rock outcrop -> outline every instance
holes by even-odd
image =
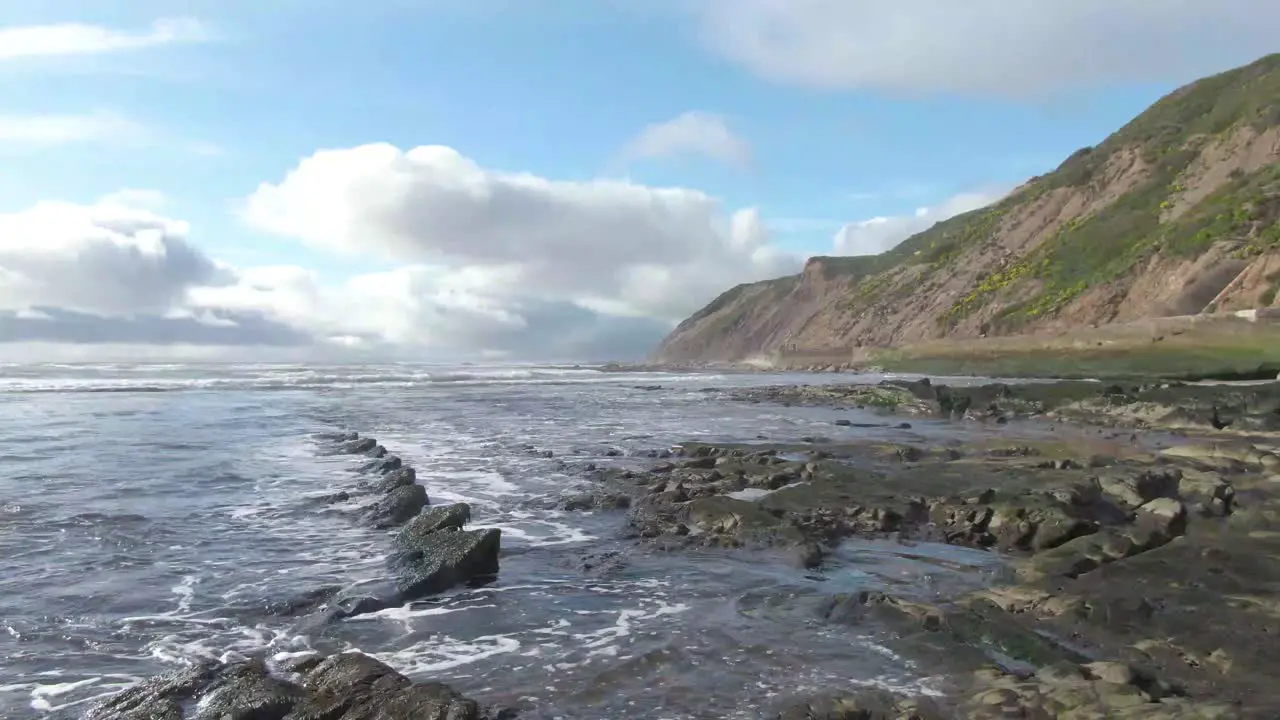
[[[439,720],[483,720],[478,704],[439,682],[413,682],[377,659],[357,652],[297,660],[276,669],[256,660],[228,663],[203,663],[142,682],[95,705],[85,714],[85,720]]]
[[[418,482],[416,471],[371,438],[349,434],[319,436],[321,441],[329,444],[331,452],[369,455],[376,458],[359,469],[371,477],[353,491],[340,493],[344,501],[362,494],[373,498],[360,513],[362,520],[379,529],[401,528],[392,541],[392,549],[387,559],[387,577],[381,582],[361,584],[326,594],[322,601],[309,604],[323,609],[317,619],[327,622],[397,606],[468,583],[490,579],[499,573],[501,533],[498,529],[465,530],[464,526],[471,518],[471,508],[465,504],[431,507],[425,487]]]

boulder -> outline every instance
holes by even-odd
[[[367,509],[366,514],[367,520],[376,527],[382,529],[393,527],[404,523],[419,513],[428,503],[428,497],[425,488],[417,483],[395,487]]]
[[[1139,530],[1149,532],[1159,545],[1185,533],[1187,524],[1187,512],[1185,506],[1178,500],[1170,498],[1157,498],[1139,507],[1137,511],[1136,525]]]
[[[406,524],[396,536],[395,543],[397,547],[410,550],[416,547],[429,535],[442,530],[461,530],[470,519],[471,511],[470,506],[464,502],[455,504],[424,509]]]
[[[323,614],[307,623],[308,627],[399,606],[468,582],[490,578],[498,574],[501,532],[497,529],[467,531],[459,529],[469,518],[470,508],[464,504],[427,509],[408,523],[396,536],[393,553],[387,560],[389,576],[386,580],[354,586],[337,594]]]
[[[479,706],[442,683],[413,682],[378,660],[355,651],[317,659],[312,658],[293,664],[296,680],[272,673],[260,660],[225,663],[208,662],[145,681],[101,701],[87,711],[85,720],[310,720],[320,718],[340,718],[348,720],[480,720]]]
[[[313,436],[316,440],[324,442],[337,443],[351,442],[359,439],[358,433],[354,432],[323,432],[317,433]]]
[[[378,446],[375,438],[360,438],[344,442],[338,446],[338,452],[345,454],[363,454],[374,450]]]
[[[362,472],[384,474],[401,468],[403,465],[402,459],[395,455],[386,455],[366,464],[361,469]]]
[[[412,467],[401,467],[385,474],[374,486],[374,490],[381,493],[387,493],[400,487],[416,484],[416,470]]]
[[[397,551],[389,558],[388,565],[392,571],[399,600],[406,602],[447,590],[457,585],[494,576],[498,573],[502,531],[494,528],[479,530],[441,530],[425,534],[403,534],[398,538]]]

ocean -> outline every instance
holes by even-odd
[[[835,426],[859,413],[728,401],[721,391],[745,385],[856,380],[851,376],[610,372],[591,367],[475,365],[302,366],[235,364],[0,365],[0,718],[75,718],[95,700],[148,676],[200,659],[361,649],[416,679],[440,680],[481,701],[522,708],[521,718],[758,718],[779,704],[814,693],[869,686],[919,693],[938,692],[940,681],[895,652],[889,629],[814,622],[782,599],[887,586],[973,583],[978,574],[948,574],[957,561],[978,568],[993,561],[984,553],[949,547],[901,553],[891,543],[851,542],[842,547],[843,569],[823,575],[805,574],[784,557],[728,551],[652,552],[623,537],[624,512],[571,512],[555,508],[559,499],[590,486],[589,467],[646,467],[652,453],[686,440],[780,441],[904,430]],[[498,581],[311,630],[267,607],[314,590],[378,578],[393,533],[361,525],[356,502],[326,506],[317,498],[356,486],[361,458],[325,455],[316,434],[351,430],[374,438],[415,467],[434,504],[463,501],[473,506],[472,526],[502,528],[503,553]],[[607,574],[583,570],[583,558],[604,556],[622,564]],[[918,421],[911,432],[924,437],[947,429]],[[948,562],[929,563],[929,552],[948,553]]]

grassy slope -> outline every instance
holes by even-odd
[[[854,281],[845,302],[856,313],[892,287],[895,270],[924,266],[925,276],[940,277],[968,249],[991,240],[1005,214],[1056,189],[1089,187],[1115,151],[1135,147],[1154,170],[1148,179],[1101,212],[1072,223],[1003,270],[984,276],[938,320],[946,328],[993,302],[1001,307],[992,332],[1017,336],[1029,322],[1054,315],[1089,288],[1120,279],[1154,254],[1191,258],[1222,240],[1234,241],[1242,258],[1280,247],[1280,165],[1237,176],[1174,221],[1160,223],[1161,216],[1182,190],[1181,177],[1205,143],[1247,124],[1259,130],[1280,125],[1280,53],[1236,69],[1197,81],[1166,96],[1096,147],[1079,149],[1051,173],[1033,179],[1016,193],[991,206],[956,216],[912,237],[890,251],[874,256],[820,258],[829,277],[842,276]],[[1157,374],[1177,374],[1192,369],[1244,370],[1261,363],[1280,361],[1280,334],[1269,326],[1221,336],[1198,328],[1176,342],[1156,343],[1139,332],[1135,340],[1105,344],[1077,342],[1046,351],[1044,339],[1014,340],[999,346],[961,340],[931,344],[928,350],[907,348],[876,355],[878,363],[906,370],[928,368],[978,372],[999,369],[1010,375],[1104,374],[1107,367],[1141,369]],[[798,276],[734,287],[680,325],[683,330],[739,299],[751,297],[703,332],[729,332],[755,305],[780,303],[798,280]],[[1270,293],[1280,293],[1280,277],[1275,277]]]
[[[1280,124],[1280,55],[1272,55],[1242,68],[1206,78],[1171,93],[1097,147],[1078,150],[1054,172],[1036,179],[1013,200],[1022,204],[1060,187],[1087,187],[1116,150],[1136,147],[1154,170],[1148,179],[1101,212],[1070,224],[1010,268],[988,276],[955,304],[943,321],[951,323],[999,298],[1004,290],[1025,279],[1040,280],[1042,289],[1032,298],[1002,308],[996,330],[1015,333],[1030,320],[1052,315],[1090,288],[1118,279],[1155,253],[1193,258],[1220,240],[1238,241],[1242,258],[1280,247],[1280,232],[1275,223],[1280,214],[1280,168],[1272,166],[1250,174],[1237,174],[1231,182],[1175,221],[1160,223],[1161,214],[1183,189],[1179,178],[1206,143],[1245,124],[1261,130]],[[1000,205],[987,212],[1000,212]]]
[[[1183,378],[1242,376],[1274,378],[1280,373],[1280,321],[1249,321],[1228,317],[1202,319],[1172,318],[1085,330],[1063,336],[1043,337],[1026,335],[957,341],[946,341],[868,353],[863,362],[897,372],[1014,377],[1104,378],[1137,376]]]
[[[992,206],[958,216],[914,236],[890,252],[871,258],[831,258],[833,268],[845,263],[858,274],[863,299],[878,292],[875,274],[904,264],[929,264],[931,272],[947,272],[947,263],[969,245],[988,240],[1002,215],[1057,188],[1089,186],[1115,150],[1136,147],[1154,170],[1148,179],[1102,212],[1073,223],[1004,270],[986,275],[939,320],[947,327],[991,302],[999,302],[1024,281],[1036,281],[1040,290],[1028,299],[1003,303],[993,330],[1016,335],[1029,321],[1053,315],[1089,288],[1121,278],[1154,254],[1192,258],[1220,240],[1235,241],[1242,259],[1280,247],[1280,166],[1272,165],[1253,173],[1233,175],[1231,181],[1173,221],[1161,223],[1160,216],[1182,189],[1179,179],[1207,141],[1247,124],[1260,131],[1280,124],[1280,57],[1279,53],[1237,69],[1197,81],[1170,94],[1095,148],[1081,148],[1051,173],[1034,179],[1016,194]],[[1141,372],[1174,376],[1195,369],[1206,372],[1243,371],[1280,360],[1280,331],[1271,325],[1244,326],[1234,322],[1223,325],[1235,329],[1221,334],[1201,327],[1170,342],[1155,343],[1140,333],[1129,342],[1047,344],[1041,339],[990,344],[962,341],[878,354],[879,363],[899,369],[962,372],[997,372],[1014,375],[1089,375]]]

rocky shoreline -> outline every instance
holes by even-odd
[[[202,663],[148,680],[94,705],[85,716],[86,720],[329,720],[419,719],[424,720],[495,720],[507,716],[500,711],[484,712],[478,704],[440,683],[414,683],[380,661],[361,653],[343,653],[323,657],[315,653],[274,664],[259,658],[238,661]],[[352,518],[378,530],[398,529],[386,560],[386,579],[373,585],[320,588],[301,596],[267,604],[267,611],[277,615],[300,616],[300,630],[307,631],[354,616],[399,606],[465,584],[489,582],[498,574],[502,533],[497,528],[466,530],[472,512],[466,503],[433,506],[414,469],[373,439],[352,432],[316,436],[324,454],[362,456],[369,459],[357,471],[365,477],[354,487],[319,498],[322,504],[358,502]]]
[[[1270,639],[1280,630],[1280,383],[1240,386],[1144,382],[1109,384],[1074,382],[950,387],[923,381],[863,385],[786,386],[730,391],[737,401],[875,410],[907,440],[807,438],[798,442],[682,443],[629,468],[582,466],[591,488],[562,498],[561,509],[618,513],[622,534],[642,550],[675,553],[709,547],[787,554],[799,574],[837,573],[857,565],[836,549],[870,539],[898,543],[906,554],[917,543],[941,543],[988,550],[1006,560],[1007,570],[993,585],[956,597],[937,596],[915,586],[828,595],[811,608],[812,622],[892,627],[901,655],[918,658],[949,677],[944,697],[909,697],[878,690],[827,693],[783,711],[779,720],[998,718],[1280,718],[1280,656]],[[370,657],[352,653],[305,658],[270,667],[258,661],[198,666],[127,689],[90,710],[89,720],[139,720],[143,718],[367,719],[511,717],[510,710],[485,709],[439,683],[414,683]],[[464,583],[483,582],[498,572],[499,531],[463,529],[471,510],[464,505],[432,507],[414,472],[371,439],[347,435],[323,438],[330,451],[370,455],[364,482],[330,502],[367,498],[355,516],[374,527],[397,528],[388,557],[386,588],[334,588],[291,604],[290,613],[321,623],[398,605]],[[996,430],[976,438],[928,439],[910,428],[925,421],[962,423]]]
[[[813,441],[797,444],[685,444],[648,471],[599,471],[606,504],[619,494],[629,496],[628,530],[641,541],[672,550],[697,546],[786,548],[805,571],[832,570],[833,547],[857,538],[891,538],[903,543],[938,542],[991,549],[1009,558],[1012,570],[1007,581],[960,598],[923,598],[913,593],[866,592],[832,596],[819,621],[857,623],[871,617],[899,627],[904,651],[948,658],[954,681],[946,698],[896,697],[880,691],[820,698],[781,714],[789,718],[1272,718],[1280,716],[1280,693],[1272,680],[1280,666],[1269,639],[1280,627],[1280,383],[1242,387],[1153,383],[1111,387],[1087,382],[949,388],[919,381],[853,386],[782,386],[736,392],[738,399],[881,410],[888,414],[988,423],[1002,429],[995,440],[943,444]],[[1059,423],[1052,434],[1020,432],[1033,420]],[[1145,443],[1129,429],[1165,432],[1170,442]]]

